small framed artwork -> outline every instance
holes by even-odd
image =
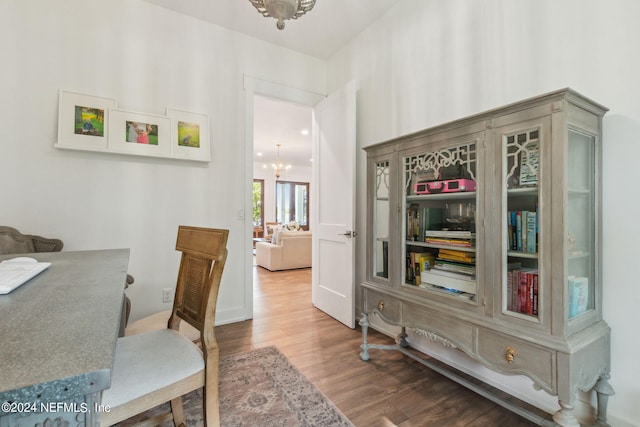
[[[116,99],[88,95],[61,90],[59,96],[58,142],[54,145],[59,148],[66,148],[96,151],[106,151],[108,146],[109,120],[110,109],[116,107]]]
[[[167,108],[167,116],[171,118],[171,154],[173,158],[203,161],[210,161],[210,146],[209,115],[190,112],[175,109]]]
[[[112,109],[109,128],[109,152],[160,157],[171,157],[171,121],[168,117],[136,113],[117,109]]]

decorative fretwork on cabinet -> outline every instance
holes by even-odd
[[[601,186],[602,118],[607,109],[568,88],[364,148],[368,157],[367,275],[361,285],[363,302],[361,323],[363,335],[361,358],[368,361],[371,349],[396,350],[414,358],[415,351],[408,351],[410,333],[462,351],[485,366],[501,373],[529,376],[535,387],[557,397],[560,405],[552,420],[563,426],[579,426],[573,410],[577,392],[594,390],[597,394],[597,425],[606,425],[607,398],[614,393],[609,384],[610,330],[602,317]],[[396,345],[377,345],[366,341],[371,316],[402,328]],[[541,425],[550,422],[447,371],[449,377]],[[427,359],[415,358],[427,365]]]

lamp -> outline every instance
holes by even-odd
[[[277,19],[277,28],[282,31],[285,27],[284,20],[293,19],[297,19],[313,9],[316,0],[249,0],[254,7],[265,17],[272,17]]]
[[[291,165],[286,165],[286,166],[281,163],[279,155],[280,149],[281,144],[276,144],[277,148],[277,158],[276,163],[272,164],[272,166],[275,170],[275,175],[276,179],[279,179],[281,175],[283,169],[287,170],[291,168]]]

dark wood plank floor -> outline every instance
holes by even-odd
[[[534,424],[485,399],[413,360],[396,352],[371,350],[371,361],[364,362],[359,359],[360,329],[351,330],[314,307],[311,302],[311,269],[273,272],[254,266],[254,320],[219,326],[216,330],[221,356],[274,345],[310,380],[357,426],[377,427],[404,426],[530,426]],[[393,339],[371,330],[369,342],[392,344]]]

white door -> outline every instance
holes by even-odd
[[[355,167],[356,131],[356,103],[354,82],[350,82],[344,87],[317,104],[313,113],[313,179],[311,203],[312,241],[312,301],[315,306],[351,328],[355,327],[354,299],[355,279]]]

